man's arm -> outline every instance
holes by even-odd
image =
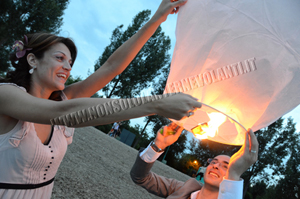
[[[227,173],[226,174],[225,179],[234,180],[239,180],[241,175],[253,164],[257,161],[258,155],[258,147],[259,145],[257,139],[255,135],[251,129],[248,129],[247,133],[245,135],[245,140],[244,144],[240,149],[240,150],[233,155],[230,160]]]
[[[166,197],[170,195],[180,188],[184,185],[184,182],[178,181],[177,180],[164,177],[150,171],[156,159],[157,158],[158,158],[161,153],[160,154],[154,151],[153,150],[150,145],[140,154],[138,154],[138,156],[131,170],[130,174],[132,179],[134,183],[142,187],[148,191],[148,192],[161,197]],[[147,162],[145,161],[150,161],[149,160],[153,162]]]
[[[218,199],[242,199],[243,197],[243,179],[237,180],[239,181],[224,179],[220,184],[219,188],[219,192]]]
[[[155,161],[163,152],[159,153],[155,152],[153,148],[149,145],[137,158],[135,163],[132,168],[130,173],[132,179],[136,184],[141,186],[151,193],[161,197],[167,197],[175,192],[181,188],[185,185],[185,183],[177,180],[164,177],[156,174],[150,171]],[[168,134],[168,132],[178,125],[172,124],[171,125],[163,127],[163,133],[160,133],[160,129],[157,133],[157,135],[154,141],[158,148],[164,149],[168,146],[172,144],[177,140],[180,135],[183,128],[180,128],[176,130],[175,134]],[[199,189],[202,187],[197,183],[194,184],[188,181],[187,180],[189,190],[194,191]],[[180,194],[186,194],[183,190]]]
[[[258,147],[259,145],[257,139],[255,135],[251,129],[249,129],[245,135],[245,142],[241,149],[232,156],[230,160],[228,170],[224,179],[221,183],[219,189],[219,194],[218,199],[231,199],[233,198],[238,199],[242,199],[243,197],[243,181],[240,177],[249,167],[257,161],[258,153]]]

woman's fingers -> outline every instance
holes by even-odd
[[[168,126],[163,126],[163,135],[164,137],[168,136]]]
[[[157,11],[157,14],[162,15],[164,22],[166,19],[167,15],[171,14],[175,14],[179,11],[179,7],[183,5],[188,1],[186,0],[163,0],[160,5],[160,6]]]
[[[245,132],[245,137],[244,146],[243,147],[245,148],[245,152],[250,152],[250,143],[249,142],[250,136],[249,131],[251,130],[250,127],[246,133]]]
[[[259,146],[258,141],[253,131],[250,129],[249,133],[250,147],[250,151],[253,163],[257,161],[258,155],[258,148]]]
[[[174,4],[172,5],[176,7],[175,8],[179,9],[179,7],[183,5],[188,1],[186,0],[172,0],[170,1]]]
[[[257,138],[252,130],[250,129],[249,133],[250,137],[251,144],[251,148],[249,149],[254,150],[257,152],[258,152],[258,148],[259,146]]]
[[[181,134],[181,132],[185,129],[183,127],[179,126],[178,127],[178,128],[175,133],[174,136],[177,137],[177,140],[178,138]]]
[[[183,118],[188,116],[188,112],[192,112],[196,109],[202,107],[202,103],[198,102],[197,99],[189,95],[181,93],[171,94],[171,93],[168,95],[166,94],[164,99],[157,101],[157,105],[156,113],[165,117],[177,120],[179,120]]]

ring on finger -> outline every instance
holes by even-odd
[[[252,150],[249,152],[254,153],[256,154],[258,152],[256,150]]]
[[[187,115],[187,117],[189,117],[195,114],[193,113],[195,112],[190,111],[192,112],[188,112]]]

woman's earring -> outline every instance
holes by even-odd
[[[34,66],[29,70],[29,74],[33,74],[34,70],[36,67]]]

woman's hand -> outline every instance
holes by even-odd
[[[197,99],[187,94],[181,93],[177,93],[175,94],[170,94],[169,96],[159,100],[155,102],[157,106],[156,114],[169,118],[177,120],[179,120],[188,116],[190,111],[193,111],[198,108],[201,108],[202,104],[202,103],[198,102]]]
[[[176,142],[180,135],[183,129],[183,128],[179,126],[174,123],[172,123],[167,126],[164,126],[158,131],[154,142],[155,142],[156,146],[160,148],[160,149],[164,149],[170,145],[171,145],[175,142]]]
[[[258,155],[258,147],[259,145],[257,139],[255,135],[251,129],[248,129],[247,133],[245,135],[245,141],[244,145],[240,148],[240,150],[233,155],[230,160],[228,170],[226,174],[225,179],[234,180],[239,180],[241,175],[253,164],[257,161]]]
[[[153,19],[160,21],[160,23],[166,21],[168,15],[171,14],[175,14],[179,11],[179,7],[183,5],[188,1],[186,0],[162,0],[162,1],[159,7],[153,17]]]

